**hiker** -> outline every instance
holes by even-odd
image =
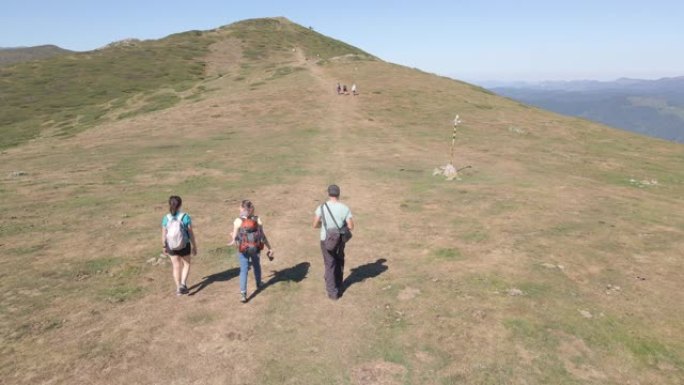
[[[240,301],[244,303],[247,302],[247,277],[250,264],[253,267],[257,290],[261,289],[263,285],[261,277],[260,253],[264,246],[268,247],[267,256],[272,261],[274,252],[263,230],[263,224],[260,218],[254,214],[255,207],[251,201],[247,200],[243,200],[239,209],[240,213],[233,223],[233,230],[231,234],[231,242],[227,245],[231,246],[237,244],[238,251],[237,255],[240,266]]]
[[[328,201],[316,208],[313,223],[314,228],[321,228],[320,233],[320,243],[324,264],[324,277],[327,294],[330,299],[337,300],[342,294],[344,290],[343,285],[343,277],[344,261],[345,255],[344,251],[346,243],[351,237],[351,231],[354,227],[351,210],[348,206],[339,201],[340,189],[338,186],[333,184],[328,187]]]
[[[354,96],[358,95],[357,88],[355,83],[353,83],[351,89],[352,95]]]
[[[340,83],[338,81],[336,89],[338,95],[340,95],[342,90],[341,87]]]
[[[197,245],[193,229],[190,215],[180,211],[182,204],[182,197],[173,195],[169,199],[169,213],[164,216],[162,220],[162,231],[163,253],[169,256],[172,263],[173,272],[173,276],[176,286],[176,295],[188,294],[187,281],[190,270],[191,256],[197,255]]]
[[[348,95],[348,89],[346,83],[344,86],[343,84],[343,88],[342,90],[344,95]]]

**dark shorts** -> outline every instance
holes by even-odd
[[[189,256],[191,253],[191,244],[189,241],[184,248],[179,250],[168,250],[168,254],[172,256],[178,256],[182,257]]]

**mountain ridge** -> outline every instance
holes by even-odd
[[[533,105],[563,114],[585,118],[619,128],[662,139],[684,143],[684,76],[652,80],[630,79],[623,78],[612,82],[584,81],[556,82],[544,82],[532,85],[519,84],[511,87],[495,87],[490,90],[503,95]]]
[[[0,47],[0,66],[6,66],[27,61],[38,60],[44,59],[58,55],[68,54],[75,52],[53,45],[39,45],[41,46],[23,47]]]

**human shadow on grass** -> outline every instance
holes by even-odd
[[[348,277],[344,279],[342,287],[343,287],[343,292],[347,290],[350,286],[356,283],[359,283],[367,279],[376,277],[384,272],[388,270],[388,266],[384,264],[388,261],[384,258],[380,258],[373,262],[369,263],[358,266],[351,269]]]
[[[215,282],[223,282],[239,276],[240,271],[239,267],[235,267],[237,268],[232,268],[219,273],[216,273],[205,277],[198,283],[192,286],[188,289],[189,293],[188,295],[192,296],[196,294],[208,286]]]
[[[310,267],[310,262],[302,262],[291,267],[280,270],[272,270],[268,280],[264,282],[264,284],[250,295],[247,300],[248,301],[257,296],[261,292],[265,290],[269,287],[279,282],[289,281],[297,283],[300,282],[306,278]]]

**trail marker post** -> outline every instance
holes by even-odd
[[[454,119],[453,124],[453,129],[452,140],[450,158],[450,163],[453,167],[454,163],[454,157],[455,141],[457,130],[458,125],[462,122],[461,121],[458,114],[457,114]]]
[[[451,148],[450,155],[450,159],[449,163],[444,166],[440,166],[433,171],[433,175],[437,176],[438,175],[446,177],[447,180],[455,180],[453,179],[461,180],[458,176],[458,172],[471,166],[462,167],[458,169],[454,166],[454,162],[455,142],[457,130],[458,127],[461,122],[459,115],[457,114],[453,121],[453,128]]]

